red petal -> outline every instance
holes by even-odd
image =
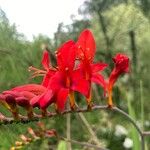
[[[53,91],[58,90],[65,87],[65,81],[64,80],[65,78],[63,73],[58,71],[58,72],[55,73],[55,74],[51,79],[48,86],[48,89],[52,89]]]
[[[20,97],[16,98],[16,103],[20,106],[25,107],[29,107],[30,105],[29,99],[28,99],[24,97]]]
[[[27,91],[31,92],[36,95],[40,95],[41,94],[47,90],[44,86],[36,84],[28,84],[20,86],[19,86],[12,89],[12,91],[22,92],[23,91]]]
[[[60,70],[65,70],[67,68],[68,70],[72,70],[74,66],[76,54],[75,49],[74,45],[75,47],[75,42],[71,40],[69,41],[68,41],[61,46],[58,50],[57,57],[57,63]]]
[[[44,87],[47,87],[51,78],[55,73],[57,71],[51,70],[49,70],[46,75],[45,75],[43,79],[42,84]]]
[[[77,91],[81,93],[85,96],[87,96],[89,92],[90,86],[89,81],[85,80],[83,75],[80,69],[73,71],[71,76],[72,80],[71,88],[73,91]]]
[[[109,64],[101,63],[93,63],[95,64],[91,64],[91,69],[93,73],[100,72],[98,71],[103,71],[108,65]]]
[[[96,47],[95,41],[93,35],[90,30],[86,29],[83,31],[82,31],[78,39],[77,44],[77,55],[79,58],[83,58],[83,54],[85,58],[86,57],[85,59],[91,60],[92,61],[94,57],[95,53]]]
[[[9,90],[7,91],[3,91],[4,96],[5,94],[12,95],[14,97],[18,97],[23,96],[20,92],[16,91],[13,91]]]
[[[50,59],[48,51],[45,50],[43,53],[42,64],[45,70],[48,70],[50,67]]]
[[[106,89],[106,84],[107,86],[105,79],[104,78],[101,74],[95,73],[96,74],[92,74],[92,79],[91,80],[96,83],[101,85],[104,89],[105,91]]]
[[[73,84],[71,88],[72,88],[72,90],[80,92],[82,94],[87,97],[89,92],[90,86],[89,82],[87,80],[81,79],[80,80],[76,80],[76,82],[73,82]]]
[[[33,97],[30,101],[30,105],[32,105],[32,107],[39,107],[39,102],[38,104],[40,97],[40,95],[38,96]]]
[[[62,89],[61,88],[57,94],[57,99],[56,103],[59,111],[63,111],[64,110],[67,99],[69,92],[69,91],[70,90],[63,88]]]
[[[39,102],[40,108],[43,108],[41,109],[46,108],[53,102],[52,96],[53,97],[54,94],[53,94],[52,90],[49,90],[46,92],[40,97]]]
[[[4,99],[7,97],[2,94],[0,94],[0,101],[2,100],[6,100]]]
[[[50,77],[46,74],[43,79],[42,84],[42,86],[47,87],[49,83],[50,78],[48,78]]]
[[[31,99],[36,96],[36,95],[31,92],[25,91],[19,93],[22,94],[25,98],[30,99]]]
[[[16,101],[14,97],[11,95],[7,94],[5,100],[9,105],[16,105]]]
[[[117,54],[113,59],[113,60],[115,64],[115,66],[116,72],[125,73],[129,72],[129,60],[128,56],[127,56],[123,54]]]

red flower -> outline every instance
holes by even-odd
[[[50,81],[49,84],[48,89],[53,91],[54,97],[50,99],[47,100],[46,96],[44,95],[49,95],[47,94],[43,95],[43,97],[39,100],[40,106],[41,107],[47,107],[47,103],[48,104],[55,101],[55,102],[57,106],[58,110],[62,111],[64,109],[65,105],[68,95],[73,94],[72,92],[75,91],[77,91],[85,95],[87,95],[89,86],[87,81],[83,79],[82,78],[80,71],[81,70],[74,70],[76,55],[76,51],[75,44],[72,40],[69,41],[65,43],[58,49],[56,57],[57,57],[57,61],[58,69],[56,73],[52,76]],[[71,108],[73,108],[75,107],[74,99],[72,99],[70,100]]]
[[[23,92],[27,91],[25,92],[30,92],[36,95],[39,95],[44,94],[42,93],[46,91],[46,88],[44,86],[36,84],[25,84],[27,85],[18,86],[12,89],[11,91]]]
[[[30,68],[29,66],[29,71],[33,71],[32,78],[36,77],[37,76],[44,76],[43,78],[42,85],[46,87],[47,87],[50,79],[55,73],[56,72],[56,68],[52,67],[50,63],[50,59],[49,54],[47,50],[46,49],[43,53],[42,63],[44,70],[41,70],[31,66]]]
[[[99,72],[99,71],[103,71],[107,66],[107,64],[101,63],[93,63],[95,53],[96,49],[96,46],[95,41],[93,35],[90,30],[86,29],[80,35],[78,40],[76,44],[77,46],[77,58],[81,61],[81,65],[80,63],[79,67],[83,73],[85,79],[89,81],[91,85],[91,82],[94,82],[101,85],[105,90],[106,88],[106,84],[104,78]],[[87,100],[88,104],[90,104],[91,98],[91,94],[90,91]]]
[[[108,88],[108,93],[109,97],[108,104],[111,108],[113,104],[112,101],[112,89],[114,84],[118,78],[119,76],[120,75],[124,73],[128,73],[129,71],[129,59],[126,55],[122,54],[117,54],[113,59],[113,60],[115,64],[115,66],[110,75],[107,88]]]
[[[18,118],[18,114],[17,105],[18,105],[25,108],[26,109],[28,113],[28,117],[30,117],[31,118],[33,114],[32,112],[32,108],[31,101],[34,101],[31,99],[33,99],[38,96],[43,94],[43,93],[48,90],[44,87],[45,86],[34,84],[29,84],[25,85],[19,86],[7,91],[4,91],[1,95],[2,100],[3,100],[3,104],[12,112],[15,118]],[[4,102],[4,100],[7,104],[7,106]]]

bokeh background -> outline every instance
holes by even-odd
[[[6,2],[0,0],[0,92],[18,85],[35,82],[39,84],[42,78],[30,79],[30,74],[28,71],[28,67],[32,65],[41,69],[42,48],[41,47],[44,43],[48,48],[51,55],[51,59],[53,64],[55,63],[53,57],[55,50],[64,42],[70,39],[76,40],[83,29],[88,28],[92,31],[95,37],[97,47],[97,51],[95,57],[95,61],[102,61],[108,63],[109,67],[104,74],[107,78],[109,75],[113,66],[112,59],[111,59],[118,51],[126,54],[130,57],[131,63],[130,73],[121,77],[115,86],[113,94],[115,105],[127,112],[135,119],[140,127],[144,130],[150,130],[150,76],[150,65],[149,61],[150,57],[150,0],[81,0],[75,1],[63,0],[55,2],[51,0],[47,3],[47,1],[43,1],[37,2],[33,0],[29,1],[12,1],[6,0]],[[80,141],[95,143],[93,136],[89,133],[89,129],[87,127],[87,123],[93,131],[99,142],[102,147],[106,147],[111,150],[140,150],[140,142],[138,134],[131,124],[122,116],[116,113],[101,111],[97,111],[84,114],[85,122],[84,122],[82,117],[77,114],[71,114],[71,138]],[[0,125],[0,150],[8,150],[15,142],[18,139],[19,135],[26,132],[28,126],[36,127],[36,123],[31,123],[27,124]],[[40,140],[22,149],[35,150],[39,149],[46,150],[54,149],[63,150],[68,149],[65,142],[48,139],[44,140]],[[66,116],[59,116],[59,117],[42,120],[48,128],[55,128],[58,132],[60,134],[66,137]],[[95,104],[106,104],[106,98],[103,97],[103,92],[101,88],[93,84],[93,100]],[[77,100],[78,104],[83,106],[86,105],[85,100],[77,95]],[[81,150],[83,149],[90,150],[89,148],[82,147],[76,144],[72,144],[72,149]],[[146,137],[146,146],[147,150],[150,150],[150,137]],[[1,105],[0,107],[0,112],[10,115]],[[20,12],[20,17],[15,17],[19,14]],[[53,12],[50,12],[51,8]],[[17,11],[13,13],[15,9]]]

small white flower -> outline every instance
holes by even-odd
[[[130,138],[126,138],[123,144],[124,147],[128,149],[133,147],[133,142]]]
[[[127,135],[128,133],[126,129],[122,126],[120,125],[116,125],[115,130],[115,136],[119,136],[118,137],[123,135]]]

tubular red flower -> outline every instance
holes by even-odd
[[[95,41],[93,35],[90,30],[86,29],[80,35],[76,44],[77,50],[77,57],[81,62],[78,67],[81,71],[82,72],[84,77],[89,83],[90,86],[92,81],[93,82],[94,82],[101,85],[104,89],[105,92],[106,90],[106,83],[104,78],[100,73],[100,71],[104,70],[107,66],[107,64],[101,63],[93,63],[95,53],[96,49],[96,46]],[[91,89],[89,88],[87,99],[88,105],[90,105],[91,99]]]
[[[18,86],[10,90],[6,91],[5,91],[0,95],[3,95],[4,99],[9,105],[14,102],[20,106],[21,106],[28,110],[31,110],[31,106],[30,102],[32,99],[32,103],[36,103],[36,99],[34,98],[40,96],[47,91],[47,88],[41,85],[35,84],[28,84],[26,85]],[[10,95],[9,98],[11,95],[12,99],[8,98],[8,95]],[[33,101],[34,99],[35,101]]]
[[[77,57],[81,60],[81,64],[79,66],[83,72],[86,79],[87,80],[92,81],[101,85],[102,85],[103,89],[105,86],[105,81],[103,77],[99,72],[104,70],[108,65],[103,63],[93,63],[94,56],[95,54],[96,46],[95,41],[93,35],[90,30],[86,29],[80,35],[78,40],[76,44],[77,46]],[[95,76],[97,76],[97,80],[95,80]]]
[[[58,109],[59,110],[63,110],[65,106],[66,101],[69,94],[73,91],[77,91],[87,95],[86,93],[87,93],[89,86],[86,80],[82,79],[82,77],[80,73],[80,71],[74,70],[75,61],[76,57],[76,53],[75,42],[74,42],[70,40],[62,45],[58,50],[57,53],[57,58],[58,70],[55,74],[51,79],[48,88],[53,90],[55,94],[56,93],[57,93],[55,99]],[[71,104],[75,105],[74,99],[69,99],[72,101]],[[83,84],[85,88],[85,89],[82,88]],[[79,81],[81,81],[81,84],[79,84]],[[70,107],[75,107],[73,106],[72,106]]]
[[[108,102],[109,106],[110,106],[114,105],[112,103],[112,89],[114,84],[117,80],[120,75],[124,73],[128,73],[129,71],[129,59],[126,55],[122,54],[117,54],[113,59],[113,60],[115,64],[115,66],[110,75],[107,88],[108,88],[109,101]]]

